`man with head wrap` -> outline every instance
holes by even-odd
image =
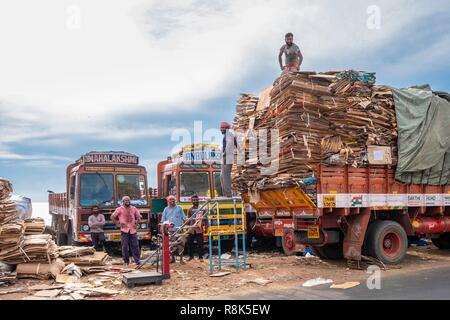
[[[140,213],[136,207],[132,206],[130,201],[130,197],[124,196],[122,199],[122,205],[112,214],[111,219],[116,225],[120,227],[121,231],[122,253],[122,257],[125,264],[129,265],[129,246],[131,249],[131,251],[134,262],[139,265],[140,263],[140,251],[139,244],[137,236],[137,224],[141,221],[142,217]]]

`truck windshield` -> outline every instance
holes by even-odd
[[[101,206],[114,206],[114,199],[113,174],[82,174],[80,180],[80,206],[92,206],[96,205]]]
[[[142,175],[117,175],[118,204],[121,205],[123,196],[129,196],[131,200],[130,201],[132,205],[139,206],[143,206],[147,205],[146,187],[145,182],[145,177]]]
[[[213,173],[214,181],[214,196],[217,197],[221,197],[223,196],[222,185],[221,187],[220,176],[220,172],[215,172]]]
[[[209,174],[208,172],[180,172],[180,197],[190,197],[195,194],[201,197],[211,197],[210,193]]]

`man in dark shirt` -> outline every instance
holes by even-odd
[[[203,211],[199,211],[194,218],[193,218],[188,222],[192,229],[187,241],[188,245],[188,249],[190,257],[189,256],[188,262],[194,258],[194,253],[195,249],[194,242],[198,243],[197,244],[197,251],[199,258],[199,260],[203,260],[203,235],[202,220],[198,219],[201,218],[204,212]],[[197,195],[193,195],[191,198],[193,205],[188,212],[188,219],[194,214],[195,214],[199,207],[199,199]]]
[[[293,42],[293,34],[288,32],[285,36],[285,40],[286,44],[281,47],[278,58],[280,67],[283,73],[295,71],[300,71],[300,67],[303,61],[303,57],[299,47]],[[285,57],[285,66],[282,62],[282,57],[284,53]]]

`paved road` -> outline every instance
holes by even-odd
[[[368,290],[365,280],[358,286],[347,290],[335,289],[330,289],[329,285],[325,285],[309,288],[304,288],[301,283],[297,286],[288,289],[268,290],[261,289],[260,292],[243,295],[231,295],[215,297],[219,299],[267,300],[265,299],[278,300],[296,300],[341,299],[364,300],[394,300],[398,299],[439,300],[450,299],[450,267],[433,269],[412,274],[381,277],[381,290]]]

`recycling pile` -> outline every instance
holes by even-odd
[[[44,232],[45,228],[45,221],[41,218],[33,218],[31,219],[27,219],[24,221],[25,231],[25,235],[34,235],[41,234]]]
[[[348,71],[323,73],[303,72],[285,74],[275,80],[270,95],[270,104],[261,111],[248,105],[249,95],[242,95],[237,104],[234,125],[235,131],[246,132],[246,163],[237,165],[233,173],[233,186],[242,193],[257,189],[261,190],[296,185],[300,182],[313,176],[313,170],[318,164],[363,166],[368,163],[367,146],[371,145],[391,147],[395,165],[397,151],[396,146],[397,132],[393,94],[389,88],[375,85],[375,75],[371,73]],[[272,163],[264,165],[252,158],[248,150],[250,137],[256,134],[249,129],[278,129],[279,138],[273,140],[279,142],[279,154],[273,155]],[[270,167],[277,167],[276,171],[266,175],[261,174],[261,167]],[[267,152],[270,156],[272,137],[267,135]],[[252,104],[258,103],[252,98]]]
[[[17,268],[17,275],[23,265],[32,264],[38,265],[38,270],[43,270],[45,264],[51,264],[58,256],[58,252],[57,247],[51,236],[47,234],[41,234],[44,230],[45,224],[41,219],[24,220],[19,219],[15,203],[9,198],[12,191],[12,185],[8,180],[0,179],[0,262],[10,265],[19,265]]]

